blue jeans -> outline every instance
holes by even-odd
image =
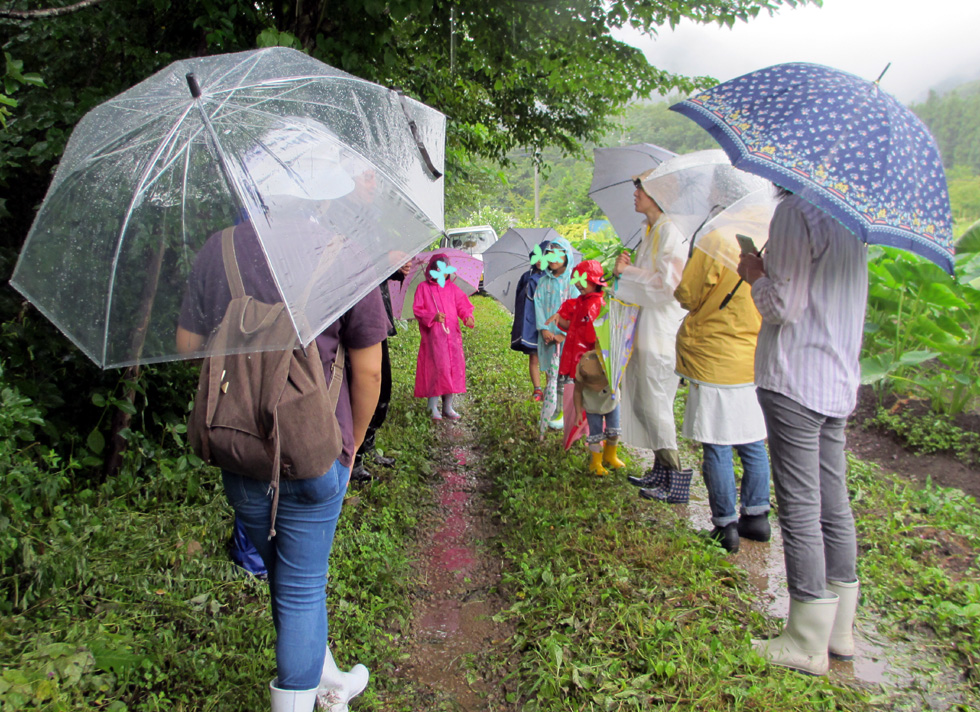
[[[752,516],[767,513],[770,508],[769,492],[770,488],[770,474],[769,461],[764,442],[760,441],[732,446],[703,443],[703,462],[702,473],[708,492],[713,525],[723,527],[737,521],[735,476],[733,462],[733,448],[738,452],[743,468],[741,484],[741,514]]]
[[[326,583],[329,557],[348,482],[350,471],[338,461],[319,478],[300,480],[281,480],[276,523],[276,536],[270,540],[271,496],[268,483],[223,471],[223,481],[227,497],[268,569],[273,619],[277,635],[276,648],[278,688],[292,690],[310,690],[318,687],[327,643]]]
[[[596,444],[600,442],[605,438],[617,438],[621,435],[620,420],[620,407],[618,403],[613,410],[606,414],[591,413],[586,412],[589,434],[585,441],[590,444]]]

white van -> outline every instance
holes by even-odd
[[[451,248],[462,250],[474,256],[483,261],[482,253],[497,241],[498,236],[493,227],[488,225],[483,225],[450,229],[446,231],[446,235],[440,240],[440,247]],[[480,294],[484,294],[483,285],[483,276],[481,275],[479,290]]]
[[[448,229],[446,235],[441,239],[440,247],[459,249],[478,257],[482,260],[482,253],[498,240],[498,236],[493,227],[486,225]]]

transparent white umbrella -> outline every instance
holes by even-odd
[[[381,282],[403,258],[424,248],[443,231],[444,115],[391,90],[337,70],[293,49],[267,49],[178,61],[84,116],[76,127],[18,260],[11,282],[99,366],[111,367],[206,356],[206,349],[178,356],[174,339],[190,272],[208,237],[233,224],[243,225],[253,249],[238,252],[242,274],[261,272],[269,289],[255,298],[284,301],[297,332],[291,343],[269,344],[269,349],[304,345]],[[222,315],[204,314],[201,321],[216,325]]]
[[[736,236],[741,235],[750,238],[758,251],[763,249],[768,240],[768,231],[772,216],[778,203],[775,197],[775,191],[771,184],[746,195],[707,220],[694,238],[694,248],[701,250],[733,271],[737,271],[740,255],[740,246]]]
[[[641,184],[646,193],[654,200],[687,240],[692,240],[708,219],[752,192],[766,188],[770,183],[764,179],[734,168],[723,151],[719,149],[694,152],[669,159],[641,177]]]

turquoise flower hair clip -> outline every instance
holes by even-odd
[[[429,275],[435,280],[436,280],[440,287],[444,287],[446,278],[457,271],[455,267],[450,266],[441,260],[438,260],[436,264],[437,268],[436,270],[430,270]]]

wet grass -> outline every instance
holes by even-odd
[[[597,479],[586,474],[583,450],[563,451],[555,434],[539,444],[524,356],[500,349],[506,343],[510,317],[487,300],[478,307],[479,332],[469,341],[468,368],[482,377],[471,380],[472,399],[479,413],[485,467],[492,478],[506,537],[500,547],[508,563],[503,586],[513,605],[502,615],[518,630],[498,657],[514,687],[512,702],[523,710],[755,710],[910,709],[922,704],[920,695],[904,699],[901,691],[856,689],[766,666],[750,653],[750,638],[778,633],[779,621],[768,619],[751,607],[758,594],[747,585],[745,573],[728,563],[720,549],[705,544],[667,506],[642,501],[620,475]],[[974,545],[979,516],[973,502],[940,490],[913,491],[866,464],[852,460],[852,483],[863,551],[860,563],[866,601],[894,624],[890,634],[920,636],[928,627],[931,643],[975,681],[977,568],[974,553],[957,563],[955,573],[937,565],[937,532],[949,532]],[[894,532],[928,524],[929,543]],[[976,693],[967,690],[963,709],[971,708]],[[931,671],[923,670],[923,684],[927,686]]]

